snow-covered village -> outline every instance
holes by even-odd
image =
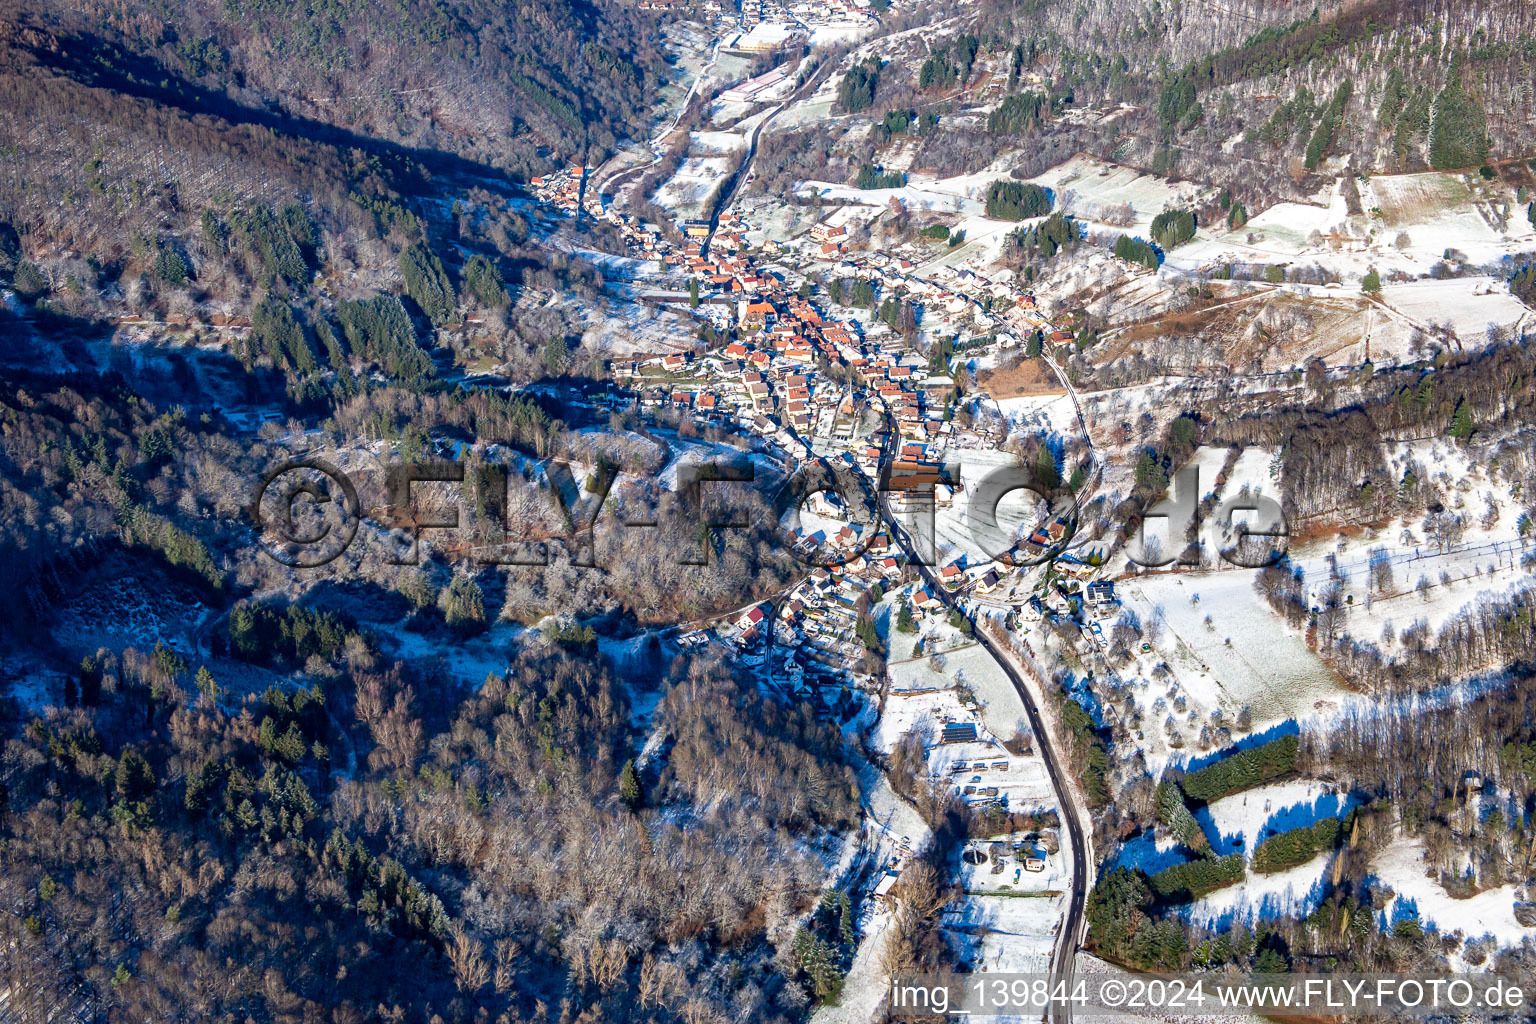
[[[0,179],[0,570],[16,597],[0,639],[0,1021],[237,1020],[859,1024],[968,1015],[892,1002],[923,978],[1141,984],[1287,976],[1481,977],[1536,984],[1536,346],[1535,10],[1509,0],[1232,0],[1222,5],[1131,0],[614,0],[305,9],[290,26],[265,4],[74,6],[49,0],[0,31],[19,105]],[[1105,1007],[1049,1000],[994,1017],[1059,1024]],[[1229,1021],[1244,1011],[1147,1005],[1126,1019]]]
[[[1099,874],[1131,869],[1202,934],[1195,961],[1263,937],[1267,920],[1346,919],[1338,883],[1345,864],[1367,873],[1376,889],[1375,926],[1389,934],[1440,934],[1453,969],[1464,970],[1525,941],[1529,911],[1522,882],[1440,846],[1395,821],[1390,806],[1318,769],[1341,735],[1399,728],[1419,700],[1447,708],[1497,692],[1498,681],[1474,677],[1415,692],[1361,685],[1357,660],[1379,675],[1416,661],[1436,637],[1525,606],[1530,520],[1499,466],[1481,465],[1463,436],[1408,440],[1382,448],[1381,479],[1425,490],[1421,512],[1371,517],[1328,531],[1311,515],[1256,563],[1226,560],[1214,516],[1264,497],[1289,511],[1285,446],[1237,441],[1191,410],[1220,397],[1243,404],[1326,394],[1334,406],[1367,394],[1373,374],[1445,362],[1445,354],[1518,334],[1529,313],[1490,276],[1443,273],[1443,254],[1486,265],[1536,243],[1536,226],[1507,216],[1518,189],[1474,172],[1333,180],[1307,199],[1237,213],[1229,194],[1079,155],[1011,187],[998,169],[948,178],[908,172],[871,183],[799,182],[791,207],[742,194],[713,219],[686,160],[653,199],[677,221],[646,221],[624,198],[587,187],[584,215],[613,227],[624,240],[623,298],[678,318],[666,349],[616,359],[609,404],[702,440],[693,457],[759,451],[786,477],[813,465],[854,474],[870,489],[855,500],[828,489],[785,511],[780,526],[809,575],[779,596],[688,625],[679,642],[719,647],[780,699],[807,703],[873,756],[972,809],[976,822],[954,868],[964,897],[944,910],[944,928],[968,971],[1045,971],[1072,916],[1064,896],[1078,864],[1059,839],[1063,813],[1080,820]],[[870,967],[887,955],[891,893],[933,829],[888,793],[867,795],[866,855],[849,877],[867,912],[848,976],[864,985],[825,1019],[862,1020],[881,996]],[[793,83],[794,61],[720,95],[687,147],[732,148],[731,131],[757,132],[754,114]],[[1219,206],[1235,212],[1150,264],[1112,238],[1153,237],[1161,211]],[[1455,821],[1524,820],[1518,797],[1469,768],[1457,775]],[[1014,678],[1022,679],[1057,742],[1090,765],[1086,776],[1052,789]],[[1072,481],[1066,501],[1019,490],[977,508],[989,469],[1028,465],[1053,486]],[[1188,351],[1159,337],[1158,322],[1202,318],[1226,347]],[[1047,280],[1008,257],[1044,237],[1064,252]],[[1045,203],[1034,217],[998,216],[1000,186]],[[1185,485],[1188,521],[1157,515]],[[1146,495],[1143,523],[1117,522],[1136,493]],[[1127,363],[1151,362],[1132,382],[1105,387]],[[1204,365],[1243,370],[1214,389]],[[1178,779],[1238,777],[1197,790]],[[1092,970],[1144,958],[1119,952]]]

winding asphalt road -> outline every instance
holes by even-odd
[[[915,543],[890,506],[885,492],[877,490],[876,500],[880,515],[908,560],[918,571],[929,591],[950,609],[958,611],[971,622],[973,635],[1012,683],[1023,705],[1053,787],[1061,823],[1071,850],[1073,870],[1068,902],[1051,965],[1053,978],[1070,986],[1083,923],[1088,880],[1092,872],[1084,829],[1075,811],[1061,753],[1055,748],[1053,736],[1020,672],[985,630],[978,628],[973,617],[961,606],[958,596],[940,584],[929,566],[919,562]],[[1047,1020],[1067,1024],[1072,1016],[1071,1003],[1051,1004],[1045,1015]],[[894,423],[888,423],[887,438],[896,436]],[[892,454],[888,443],[883,466]]]
[[[782,101],[751,130],[746,153],[726,188],[722,192],[711,210],[709,218],[709,234],[701,248],[703,256],[707,256],[723,212],[730,208],[742,186],[748,177],[754,160],[759,139],[764,129],[786,109],[813,93],[838,65],[839,61],[825,60],[791,96]]]

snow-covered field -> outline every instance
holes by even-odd
[[[1448,248],[1459,250],[1475,263],[1497,259],[1511,251],[1512,243],[1529,245],[1536,233],[1514,201],[1514,191],[1501,183],[1480,181],[1477,176],[1438,172],[1414,174],[1377,176],[1365,183],[1362,195],[1363,206],[1380,209],[1383,241],[1395,243],[1400,232],[1409,235],[1404,254],[1425,263],[1440,259]],[[1499,208],[1508,203],[1507,222],[1499,227]]]
[[[1501,946],[1517,945],[1531,933],[1513,916],[1518,886],[1510,884],[1481,892],[1467,899],[1453,899],[1435,879],[1427,876],[1422,839],[1398,839],[1373,860],[1373,872],[1378,881],[1392,889],[1396,897],[1381,911],[1383,923],[1389,926],[1402,919],[1415,917],[1424,925],[1433,924],[1444,933],[1461,931],[1469,940],[1491,935]]]
[[[1197,812],[1196,816],[1205,828],[1216,854],[1226,854],[1242,850],[1250,854],[1263,839],[1280,832],[1312,824],[1325,817],[1340,817],[1359,802],[1356,798],[1315,781],[1292,781],[1261,787],[1218,800]]]
[[[735,167],[735,159],[728,157],[706,157],[690,156],[682,162],[675,174],[657,190],[654,200],[657,204],[676,213],[681,218],[693,217],[700,213],[706,200]]]
[[[1356,803],[1354,799],[1313,781],[1287,781],[1222,798],[1196,813],[1217,854],[1243,854],[1244,860],[1251,861],[1256,846],[1273,835],[1330,817],[1340,817]],[[1322,894],[1333,855],[1320,854],[1300,865],[1265,876],[1251,869],[1244,880],[1193,902],[1185,911],[1190,921],[1220,930],[1237,920],[1246,923],[1271,917],[1297,918],[1312,912]],[[1174,862],[1163,859],[1153,867],[1165,867]]]
[[[1449,326],[1465,344],[1476,345],[1484,341],[1491,327],[1518,330],[1521,325],[1529,326],[1533,314],[1510,293],[1504,281],[1485,276],[1441,280],[1426,279],[1384,286],[1381,296],[1383,302],[1403,315],[1416,326],[1428,327]],[[1379,346],[1373,346],[1373,353],[1380,355]]]
[[[1252,570],[1231,569],[1195,574],[1159,575],[1126,582],[1121,588],[1125,605],[1137,612],[1144,624],[1156,620],[1165,626],[1154,648],[1172,673],[1172,680],[1203,720],[1218,708],[1230,723],[1244,706],[1251,710],[1254,729],[1260,730],[1282,721],[1332,706],[1346,692],[1338,679],[1254,590]]]
[[[814,48],[848,45],[859,41],[873,33],[879,26],[873,19],[865,19],[836,22],[816,26],[811,32],[809,43]]]
[[[1455,252],[1475,266],[1495,262],[1533,247],[1536,232],[1515,201],[1515,190],[1501,182],[1484,182],[1475,175],[1428,172],[1419,174],[1380,176],[1356,181],[1364,213],[1351,215],[1347,208],[1345,179],[1338,179],[1312,203],[1283,202],[1252,214],[1244,226],[1229,231],[1224,224],[1202,227],[1195,240],[1171,253],[1168,265],[1181,269],[1226,262],[1317,265],[1340,275],[1348,288],[1356,288],[1368,270],[1375,267],[1383,277],[1400,272],[1414,278],[1427,278],[1433,265]],[[1480,278],[1415,283],[1387,290],[1382,297],[1411,318],[1424,312],[1423,322],[1452,322],[1465,342],[1468,332],[1481,333],[1486,322],[1512,323],[1525,312],[1516,304],[1475,302]],[[1418,284],[1433,284],[1419,299],[1411,293]],[[1454,301],[1443,307],[1434,305],[1435,292]]]
[[[974,173],[941,178],[929,174],[912,173],[901,188],[863,190],[838,182],[810,179],[798,183],[795,192],[854,203],[875,213],[883,211],[894,198],[908,210],[951,215],[958,218],[951,226],[952,230],[965,232],[966,240],[961,246],[938,251],[933,259],[917,268],[914,276],[923,277],[943,267],[980,266],[993,262],[1000,253],[1004,236],[1019,226],[1038,222],[1041,218],[1019,222],[999,220],[985,216],[985,195],[992,182],[1008,179],[1012,158],[1007,155]],[[845,206],[841,212],[845,216],[853,216],[853,208]]]
[[[1530,571],[1522,562],[1529,549],[1519,536],[1520,507],[1510,496],[1502,481],[1469,459],[1465,451],[1448,440],[1427,440],[1388,446],[1388,470],[1400,477],[1411,469],[1439,487],[1447,513],[1461,518],[1460,535],[1443,550],[1428,534],[1425,521],[1394,520],[1381,528],[1301,545],[1292,555],[1292,562],[1303,570],[1310,604],[1318,606],[1326,589],[1337,582],[1343,609],[1342,632],[1379,646],[1388,657],[1399,649],[1401,633],[1417,626],[1433,634],[1460,611],[1505,597],[1530,585]],[[1372,562],[1387,566],[1373,582]]]
[[[1219,890],[1191,904],[1186,911],[1191,921],[1219,930],[1238,920],[1250,922],[1265,918],[1280,917],[1294,919],[1310,912],[1321,898],[1332,857],[1320,856],[1289,870],[1269,875],[1250,874],[1245,882]]]
[[[1307,250],[1313,233],[1324,235],[1347,232],[1348,215],[1346,201],[1341,189],[1336,187],[1319,204],[1311,204],[1291,202],[1279,203],[1252,215],[1244,227],[1230,232],[1224,231],[1225,224],[1214,229],[1215,238],[1203,245],[1198,241],[1179,250],[1180,262],[1214,256],[1207,248],[1217,246],[1235,247],[1241,257],[1258,262],[1279,257],[1295,258]],[[1259,240],[1252,243],[1245,242],[1249,236],[1257,236]]]
[[[968,449],[951,453],[961,463],[960,478],[961,487],[951,502],[939,504],[934,513],[933,526],[939,564],[960,560],[967,566],[983,565],[1007,551],[1033,529],[1047,521],[1044,503],[1030,491],[1019,488],[1004,493],[992,509],[984,508],[996,495],[996,491],[982,492],[982,481],[1004,479],[991,475],[1018,465],[1018,458],[1007,452]]]
[[[1107,162],[1082,154],[1029,180],[1053,190],[1057,201],[1092,227],[1145,236],[1149,233],[1152,219],[1166,208],[1192,203],[1206,188],[1191,182],[1174,183],[1125,166]],[[1129,224],[1111,223],[1101,220],[1106,210],[1129,203],[1133,216]]]
[[[879,749],[890,749],[901,735],[915,727],[937,734],[937,728],[945,719],[970,720],[971,712],[960,704],[953,691],[954,680],[945,670],[933,668],[927,658],[898,658],[894,650],[889,664],[891,695],[872,740]]]
[[[1075,436],[1081,434],[1076,415],[1076,409],[1069,394],[1008,397],[995,400],[995,404],[1013,431],[1031,432],[1044,430],[1056,435]]]
[[[1232,497],[1246,490],[1253,495],[1263,495],[1279,500],[1281,493],[1279,478],[1279,467],[1276,461],[1277,452],[1274,448],[1256,447],[1245,448],[1234,464],[1222,493],[1223,497]]]
[[[1340,817],[1357,801],[1317,782],[1295,781],[1261,787],[1221,799],[1196,812],[1216,854],[1241,853],[1250,863],[1254,849],[1267,837],[1329,817]],[[1314,909],[1323,891],[1332,856],[1323,853],[1293,868],[1268,875],[1249,871],[1244,881],[1196,900],[1184,912],[1191,921],[1220,930],[1235,921],[1250,922],[1267,917],[1299,918]],[[1117,863],[1134,864],[1149,872],[1160,870],[1184,859],[1171,840],[1142,837],[1121,851]]]

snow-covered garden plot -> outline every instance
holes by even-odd
[[[916,729],[926,743],[936,743],[943,726],[951,722],[976,722],[973,711],[961,704],[957,694],[952,688],[921,692],[903,692],[892,679],[892,691],[885,703],[884,711],[871,736],[871,744],[875,749],[888,752],[895,748],[903,735]]]
[[[1401,920],[1416,918],[1425,925],[1432,924],[1443,933],[1461,931],[1469,940],[1491,935],[1500,946],[1516,946],[1532,932],[1520,924],[1513,912],[1520,892],[1514,883],[1487,890],[1465,899],[1453,898],[1435,879],[1428,876],[1422,839],[1399,838],[1372,860],[1372,873],[1375,880],[1393,890],[1395,897],[1382,911],[1382,924],[1389,927]]]
[[[940,726],[946,721],[974,722],[992,735],[1009,739],[1024,721],[1022,703],[1007,677],[983,647],[974,643],[950,651],[937,650],[919,659],[899,658],[894,650],[889,665],[891,692],[878,733],[880,746],[891,743],[913,725],[922,725],[936,741]],[[975,706],[962,705],[957,687],[963,686],[975,700]]]
[[[706,157],[690,156],[682,162],[675,174],[658,189],[654,197],[656,204],[671,211],[680,218],[693,217],[703,212],[705,202],[720,184],[735,168],[736,160],[731,157]]]
[[[1042,896],[1061,893],[1070,886],[1071,879],[1067,856],[1059,850],[1053,853],[1044,848],[1041,835],[1034,833],[1015,833],[971,839],[962,853],[958,883],[966,893],[982,895]],[[1041,866],[1039,870],[1030,870],[1024,858],[1034,858]]]
[[[895,650],[902,634],[894,632],[892,659],[888,667],[892,687],[870,741],[878,749],[890,751],[907,732],[916,730],[927,747],[929,771],[939,779],[948,780],[970,802],[1001,800],[1012,810],[1047,809],[1055,804],[1054,791],[1038,753],[1013,754],[1002,742],[1029,731],[1021,699],[1003,671],[980,644],[971,644],[928,658],[910,659],[910,643],[904,655]],[[975,740],[941,743],[943,728],[948,724],[975,725]]]
[[[930,749],[928,763],[934,775],[951,783],[966,803],[986,803],[999,800],[1011,811],[1047,810],[1054,806],[1054,791],[1042,760],[1037,754],[1015,755],[1008,751],[983,723],[978,730],[978,739],[970,742],[936,744]]]
[[[1040,973],[1048,970],[1065,902],[1065,895],[1036,896],[974,895],[968,894],[945,909],[943,919],[951,941],[976,972]]]
[[[1206,573],[1157,575],[1127,582],[1121,587],[1124,603],[1137,612],[1143,623],[1160,621],[1163,629],[1154,646],[1172,673],[1172,678],[1202,720],[1218,707],[1230,723],[1242,708],[1250,708],[1255,730],[1335,703],[1345,692],[1339,680],[1253,589],[1253,571],[1236,569]]]

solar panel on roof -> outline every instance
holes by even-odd
[[[973,741],[977,738],[976,725],[969,723],[956,723],[943,726],[942,741],[948,743],[968,742]]]

